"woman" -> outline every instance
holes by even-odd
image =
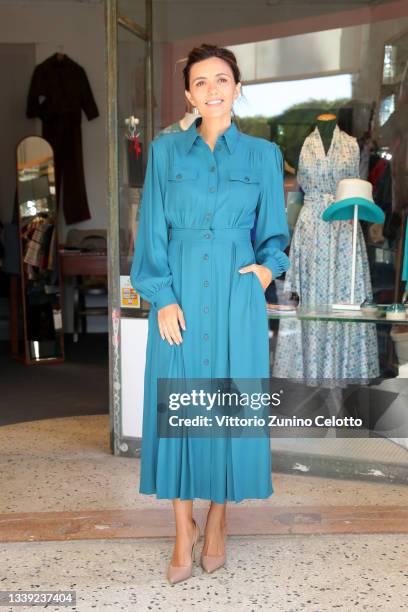
[[[150,144],[138,233],[131,273],[132,286],[151,304],[146,362],[140,492],[172,500],[176,525],[176,539],[168,574],[169,582],[174,583],[191,576],[193,552],[200,532],[192,516],[193,498],[211,500],[207,518],[201,564],[206,571],[214,571],[225,562],[225,502],[253,498],[267,498],[272,494],[270,441],[268,437],[258,438],[219,437],[167,438],[157,436],[157,378],[269,377],[269,343],[264,291],[272,280],[288,269],[288,259],[283,251],[288,241],[288,230],[284,210],[282,158],[279,148],[273,143],[241,133],[231,119],[232,106],[241,91],[240,74],[234,54],[226,49],[204,44],[190,52],[184,71],[185,95],[201,116],[186,131],[162,136]],[[257,223],[254,246],[249,237],[256,215]]]

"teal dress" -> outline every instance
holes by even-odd
[[[269,343],[266,304],[262,285],[254,272],[239,274],[239,268],[255,263],[267,266],[276,278],[288,269],[289,261],[283,250],[288,242],[288,230],[284,207],[283,168],[281,153],[277,145],[266,140],[241,133],[233,122],[218,138],[213,152],[197,131],[202,118],[197,118],[187,131],[163,135],[150,144],[140,212],[140,219],[131,271],[131,284],[150,305],[144,386],[144,404],[141,461],[140,493],[155,494],[157,498],[206,499],[221,503],[249,498],[266,498],[272,494],[270,438],[266,437],[157,437],[157,378],[269,378]],[[161,338],[157,322],[157,309],[177,302],[185,314],[186,330],[181,332],[184,342],[171,345]],[[255,241],[251,243],[250,234],[257,216]]]

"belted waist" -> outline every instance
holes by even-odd
[[[316,212],[323,212],[335,199],[335,194],[329,192],[317,191],[307,192],[304,195],[304,200],[303,204],[305,208],[312,208]]]
[[[213,240],[225,242],[232,242],[237,240],[242,241],[251,241],[251,230],[246,228],[214,228],[210,229],[184,228],[169,228],[170,233],[169,238],[170,239],[194,241],[202,241],[204,242]]]
[[[331,192],[317,191],[310,191],[304,193],[304,200],[315,200],[319,198],[322,199],[330,199],[335,198],[335,193]]]

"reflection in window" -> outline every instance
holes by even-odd
[[[383,82],[392,82],[395,77],[395,61],[396,47],[389,45],[385,45],[384,50],[384,54],[383,77]]]
[[[381,100],[379,114],[379,120],[380,126],[384,125],[384,124],[395,110],[395,96],[396,95],[392,94]]]
[[[246,133],[262,137],[276,142],[280,146],[286,161],[291,167],[296,168],[301,147],[306,137],[314,125],[316,118],[319,114],[330,111],[338,115],[340,108],[346,107],[351,97],[352,91],[352,74],[341,74],[339,75],[318,77],[309,79],[299,79],[292,81],[281,81],[266,83],[244,85],[243,91],[244,97],[236,102],[234,109],[238,116],[240,129]]]

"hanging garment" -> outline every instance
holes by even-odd
[[[81,126],[82,109],[89,120],[100,116],[84,69],[65,54],[60,60],[57,53],[35,67],[32,77],[28,94],[26,114],[29,118],[40,117],[42,121],[42,136],[53,146],[56,178],[56,188],[58,200],[62,202],[66,224],[71,224],[91,219],[87,198],[83,162]]]
[[[127,164],[128,184],[130,188],[140,188],[143,184],[144,167],[143,160],[144,156],[143,145],[137,137],[131,137],[126,134],[125,140]]]
[[[348,221],[325,222],[322,218],[323,211],[334,201],[337,185],[341,179],[358,177],[359,167],[359,151],[357,141],[336,126],[330,148],[326,156],[317,127],[305,140],[300,155],[297,180],[304,193],[304,202],[295,227],[289,255],[291,265],[285,279],[284,292],[296,292],[299,296],[301,306],[312,309],[350,300],[353,224]],[[379,376],[377,337],[375,324],[364,324],[287,319],[280,321],[278,337],[272,375],[281,378],[302,379],[311,384],[317,379],[328,386],[341,386],[342,379],[355,379],[361,381]],[[355,302],[360,304],[367,298],[373,298],[366,246],[360,225],[358,229]]]
[[[187,131],[162,136],[151,143],[142,199],[140,221],[131,271],[131,281],[135,290],[151,303],[146,359],[140,493],[156,494],[158,498],[209,499],[222,504],[225,500],[239,501],[245,498],[267,498],[272,492],[270,438],[217,437],[164,438],[157,435],[157,378],[269,378],[268,322],[263,287],[254,272],[239,274],[240,267],[255,263],[270,267],[275,279],[288,268],[288,257],[282,252],[289,240],[284,208],[282,158],[279,148],[273,143],[241,133],[234,123],[219,137],[213,151],[196,130],[202,119],[198,117]],[[171,345],[160,336],[157,320],[158,309],[177,302],[185,314],[186,330],[181,330],[183,343]],[[251,244],[250,233],[256,215],[258,220],[255,242]]]

